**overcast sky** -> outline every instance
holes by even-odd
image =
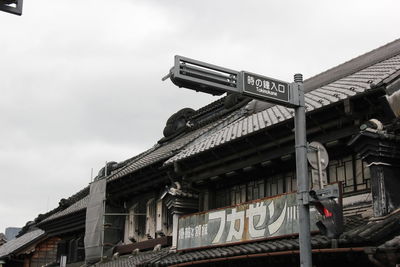
[[[106,161],[122,161],[152,147],[162,136],[162,131],[169,116],[183,107],[199,108],[217,98],[188,90],[175,88],[170,81],[160,82],[173,64],[173,55],[178,54],[238,70],[245,70],[292,82],[293,73],[301,72],[307,78],[398,38],[400,21],[398,1],[319,1],[287,1],[179,0],[113,0],[25,0],[22,17],[0,12],[0,233],[8,226],[20,227],[38,215],[56,207],[61,198],[67,198],[90,183],[92,167],[95,175]]]

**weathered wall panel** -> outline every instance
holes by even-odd
[[[30,265],[30,267],[38,267],[46,265],[50,263],[52,263],[56,262],[57,252],[57,245],[60,240],[61,239],[57,237],[53,237],[48,239],[36,246],[35,250],[32,255]]]
[[[291,193],[270,198],[266,198],[243,204],[181,217],[179,220],[178,245],[178,249],[184,249],[216,245],[281,236],[285,235],[298,233],[298,210],[296,202],[296,193]],[[319,213],[313,208],[311,208],[311,230],[318,230],[315,224],[320,218]]]

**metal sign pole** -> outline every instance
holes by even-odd
[[[301,267],[312,267],[310,228],[309,193],[309,185],[307,165],[306,124],[304,91],[302,74],[294,74],[294,83],[290,84],[279,80],[264,76],[243,71],[239,72],[207,63],[180,56],[175,56],[175,62],[174,66],[163,80],[170,78],[175,85],[197,91],[201,91],[209,94],[218,95],[228,92],[237,93],[246,96],[264,101],[295,108],[295,137],[296,169],[297,185],[298,191],[297,196],[299,211],[299,231],[300,259]]]
[[[298,195],[299,221],[299,235],[300,257],[300,267],[311,267],[312,265],[311,249],[310,226],[309,197],[309,183],[307,165],[306,127],[305,106],[304,94],[303,79],[302,74],[294,74],[294,87],[296,85],[299,96],[299,104],[295,109],[295,141],[296,163],[297,193]]]

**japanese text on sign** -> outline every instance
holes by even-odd
[[[266,101],[271,101],[288,102],[290,97],[289,92],[289,85],[284,82],[270,78],[257,75],[245,72],[244,71],[243,78],[243,93],[252,96],[256,96]]]
[[[179,219],[178,242],[178,249],[182,249],[229,243],[247,240],[252,240],[276,236],[298,233],[298,211],[295,194],[286,194],[278,197],[265,199],[219,210],[185,216]],[[311,221],[316,222],[319,216],[317,211],[311,209]],[[317,230],[316,228],[311,230]]]

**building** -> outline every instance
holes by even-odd
[[[42,264],[38,263],[36,264],[31,260],[37,253],[41,251],[41,244],[45,239],[45,234],[43,230],[33,228],[21,236],[14,239],[6,243],[0,247],[0,260],[7,266],[41,266]]]
[[[198,110],[184,109],[172,115],[166,123],[163,138],[147,151],[120,163],[110,162],[101,170],[93,183],[67,200],[61,201],[59,207],[47,214],[39,216],[28,229],[40,228],[41,238],[35,240],[35,249],[22,255],[20,250],[0,250],[0,259],[10,266],[23,258],[29,266],[43,244],[52,244],[51,256],[45,259],[46,264],[74,266],[85,263],[108,267],[121,266],[219,266],[244,264],[251,266],[291,266],[299,264],[299,248],[297,230],[296,188],[293,122],[293,110],[235,95],[228,95]],[[344,232],[326,236],[320,232],[314,223],[320,217],[313,208],[312,235],[313,260],[314,266],[336,266],[340,264],[359,266],[394,266],[399,263],[400,227],[400,199],[396,191],[399,187],[400,127],[399,111],[400,85],[400,39],[388,44],[320,74],[305,81],[308,141],[317,141],[325,146],[329,155],[326,176],[329,183],[338,185],[341,192],[339,200],[344,212]],[[25,229],[16,242],[30,233]]]
[[[18,234],[20,232],[21,228],[17,227],[7,227],[5,230],[5,235],[7,240],[11,240],[15,238]]]
[[[6,236],[2,233],[0,233],[0,246],[6,243],[7,241],[7,240]]]

